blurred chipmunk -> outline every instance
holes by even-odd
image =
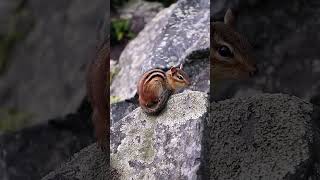
[[[255,75],[257,72],[257,70],[252,51],[251,45],[245,37],[238,33],[235,29],[235,17],[232,11],[228,9],[224,17],[224,22],[213,22],[211,25],[210,33],[211,38],[210,41],[211,45],[210,50],[211,76],[211,80],[228,79],[243,79]]]

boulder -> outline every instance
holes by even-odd
[[[104,154],[98,147],[97,144],[92,144],[74,155],[72,159],[68,162],[64,164],[59,167],[54,171],[42,178],[42,180],[111,180],[116,179],[111,177],[110,178],[109,161],[108,155]]]
[[[135,179],[195,179],[200,165],[201,143],[203,123],[207,116],[207,107],[208,99],[205,93],[194,91],[186,91],[186,92],[175,95],[168,101],[167,107],[161,115],[155,117],[146,115],[138,108],[120,121],[114,124],[112,128],[111,143],[111,164],[121,175],[122,179],[128,179],[129,177]]]
[[[320,179],[320,172],[319,163],[320,157],[320,146],[319,115],[310,103],[296,97],[283,94],[258,94],[252,97],[238,98],[217,102],[211,102],[210,107],[210,115],[207,111],[208,101],[207,95],[201,92],[189,91],[179,94],[173,95],[163,113],[155,117],[145,115],[139,107],[134,111],[112,125],[111,148],[111,172],[106,164],[109,159],[97,149],[95,144],[88,147],[78,153],[68,162],[46,176],[43,180],[56,179],[100,179],[105,177],[119,179],[237,179]]]
[[[319,130],[314,125],[311,116],[313,109],[312,104],[296,97],[280,94],[262,94],[244,98],[237,98],[210,104],[210,117],[205,126],[204,137],[204,149],[203,158],[205,163],[203,165],[205,176],[211,179],[310,179],[308,178],[320,179],[316,171],[319,160],[315,155],[319,151],[319,147],[314,146],[320,142],[315,140],[315,133]]]
[[[135,95],[137,82],[142,73],[152,68],[159,67],[164,69],[181,64],[185,64],[185,70],[191,77],[193,84],[189,89],[209,92],[209,48],[210,44],[209,39],[209,21],[210,17],[209,0],[182,0],[159,12],[155,18],[149,22],[136,38],[129,43],[121,55],[119,60],[119,64],[121,69],[119,73],[115,78],[111,86],[111,95],[120,97],[122,100],[131,98]]]
[[[111,164],[112,169],[110,172],[107,165],[108,158],[96,148],[96,144],[91,145],[78,153],[67,163],[58,168],[43,178],[43,180],[59,179],[107,179],[112,178],[129,179],[162,179],[166,178],[173,179],[179,179],[183,178],[194,179],[198,170],[200,165],[202,124],[207,117],[207,109],[208,101],[207,96],[204,92],[190,91],[174,95],[168,102],[167,106],[160,116],[148,116],[142,112],[140,108],[135,109],[134,111],[119,121],[114,123],[112,127],[111,146]]]

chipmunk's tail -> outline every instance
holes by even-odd
[[[171,90],[166,89],[162,94],[159,99],[159,102],[153,107],[151,107],[141,106],[142,109],[146,114],[155,116],[156,115],[160,114],[165,107],[166,103],[171,95],[173,94],[173,91]]]

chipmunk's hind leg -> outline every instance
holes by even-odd
[[[174,92],[168,89],[165,89],[160,96],[156,105],[156,106],[155,110],[151,113],[149,114],[153,115],[157,115],[161,113],[165,107],[167,102],[169,98],[173,93]]]

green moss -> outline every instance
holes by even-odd
[[[110,104],[114,104],[115,103],[120,102],[121,98],[117,96],[110,96]]]
[[[120,43],[122,41],[126,39],[131,39],[135,37],[135,35],[134,33],[130,31],[130,20],[126,19],[115,19],[111,20],[111,43],[114,44]]]
[[[110,70],[110,82],[112,82],[113,78],[119,73],[120,69],[116,67],[112,68]]]
[[[30,113],[19,111],[13,108],[1,108],[0,111],[0,130],[3,131],[12,131],[20,129],[24,127],[32,122],[31,119],[34,116]]]

